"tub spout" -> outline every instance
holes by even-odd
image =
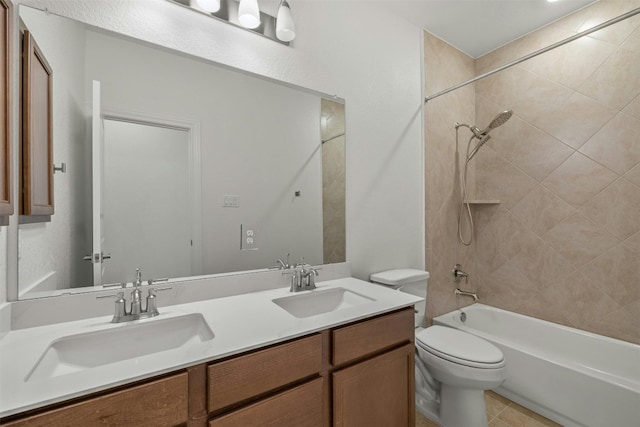
[[[456,288],[454,292],[456,296],[457,295],[464,296],[469,296],[473,298],[476,303],[477,301],[478,303],[479,299],[476,293],[472,292],[465,291],[461,290],[458,288]]]

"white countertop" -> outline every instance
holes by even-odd
[[[341,287],[373,299],[373,301],[327,313],[304,318],[296,318],[271,301],[272,299],[317,291],[308,291],[295,294],[290,293],[287,287],[164,307],[160,304],[158,317],[132,322],[153,322],[160,319],[201,312],[215,336],[213,339],[183,348],[170,350],[44,379],[33,377],[26,381],[26,377],[47,349],[50,343],[59,338],[82,333],[126,327],[130,322],[115,324],[110,323],[112,315],[11,331],[0,339],[0,418],[57,402],[190,366],[250,350],[415,304],[423,299],[412,295],[395,291],[354,278],[342,278],[318,283],[317,290]]]

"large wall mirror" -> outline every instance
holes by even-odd
[[[345,261],[345,101],[239,72],[199,59],[88,26],[82,23],[20,5],[19,14],[53,68],[53,161],[58,170],[54,173],[55,213],[48,222],[20,223],[18,233],[19,299],[89,291],[99,286],[132,281],[137,267],[142,270],[144,279],[177,278],[271,268],[289,252],[291,262],[322,264]]]

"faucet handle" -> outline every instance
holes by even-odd
[[[136,287],[138,287],[142,285],[142,274],[140,268],[136,268],[136,277],[134,283],[133,281],[133,286]]]

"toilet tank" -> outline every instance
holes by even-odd
[[[392,288],[397,290],[424,298],[425,301],[416,304],[415,327],[424,326],[425,313],[426,309],[426,301],[428,284],[429,272],[423,270],[404,268],[406,269],[396,269],[379,272],[370,275],[370,281],[374,283]]]

